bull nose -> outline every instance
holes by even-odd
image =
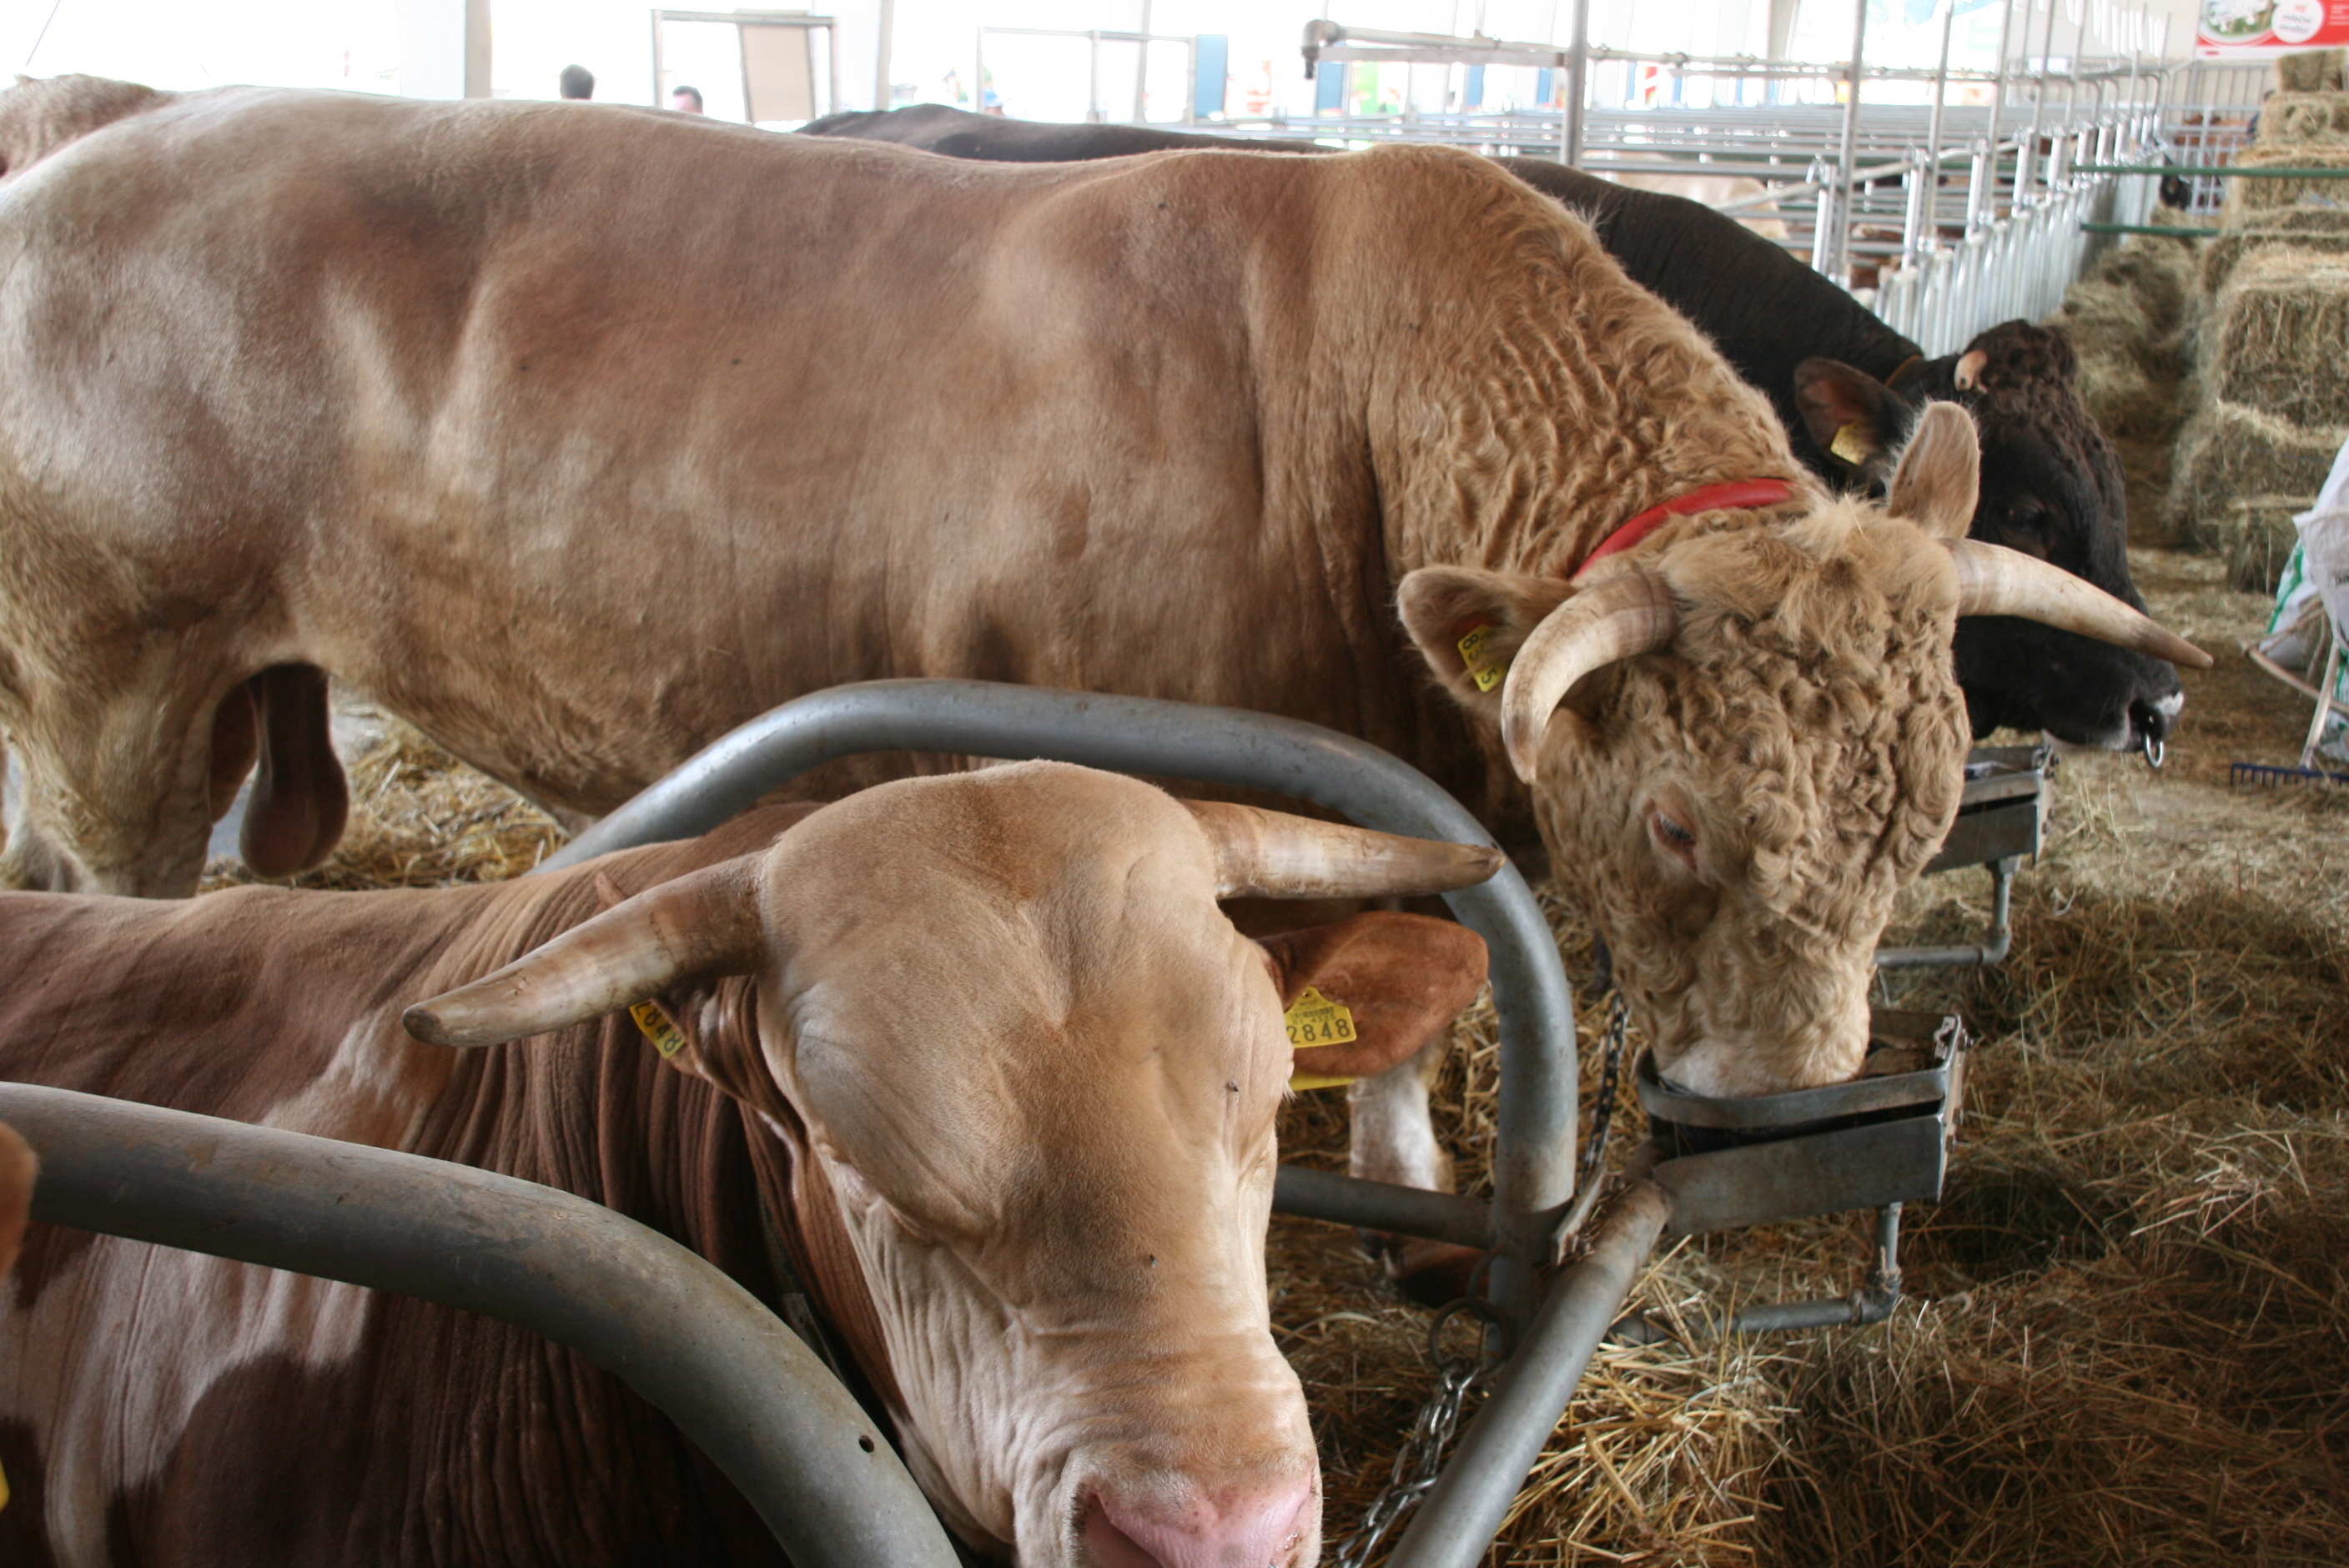
[[[1248,1490],[1197,1496],[1187,1505],[1170,1511],[1153,1501],[1102,1491],[1088,1501],[1081,1535],[1094,1568],[1304,1568],[1299,1558],[1310,1531],[1314,1490],[1310,1474],[1297,1480]]]
[[[2175,727],[2185,700],[2183,691],[2151,698],[2141,697],[2132,702],[2129,710],[2131,744],[2134,748],[2142,750],[2148,761],[2158,768],[2165,752],[2167,738]]]

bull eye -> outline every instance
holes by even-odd
[[[1695,830],[1661,808],[1652,808],[1649,823],[1659,843],[1692,865],[1697,839]]]

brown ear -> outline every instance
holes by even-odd
[[[1464,707],[1486,713],[1497,724],[1506,674],[1523,642],[1569,593],[1568,584],[1558,580],[1460,567],[1430,567],[1408,573],[1398,589],[1397,608],[1403,624],[1435,674]]]
[[[1475,999],[1486,980],[1487,954],[1484,939],[1457,923],[1423,916],[1381,912],[1361,914],[1336,923],[1258,940],[1271,962],[1284,1008],[1292,1008],[1308,987],[1346,1012],[1353,1040],[1298,1047],[1294,1069],[1319,1079],[1343,1079],[1376,1074],[1408,1058],[1442,1032]]]
[[[1896,397],[1880,381],[1848,365],[1816,356],[1802,362],[1795,370],[1795,401],[1812,441],[1820,449],[1871,481],[1879,481],[1899,428]]]
[[[306,871],[323,862],[341,837],[347,814],[347,783],[331,742],[327,677],[322,669],[295,664],[267,669],[246,684],[259,721],[259,765],[239,842],[243,860],[257,876],[274,878]]]

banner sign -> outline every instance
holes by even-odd
[[[2297,50],[2349,46],[2349,0],[2202,0],[2195,53],[2202,58],[2258,60]]]

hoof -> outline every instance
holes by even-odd
[[[1480,1249],[1424,1240],[1410,1240],[1389,1256],[1388,1272],[1398,1292],[1407,1299],[1423,1306],[1439,1307],[1468,1295],[1474,1273],[1487,1254]]]

